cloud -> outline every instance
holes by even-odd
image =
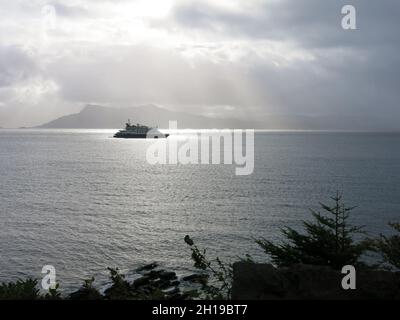
[[[35,0],[27,2],[18,0],[10,2],[0,0],[0,37],[2,41],[0,48],[0,126],[38,124],[57,114],[68,114],[88,103],[96,103],[116,106],[155,103],[177,110],[219,116],[235,116],[248,119],[267,120],[270,115],[328,117],[334,115],[340,119],[359,116],[368,117],[372,122],[379,117],[388,129],[400,121],[399,100],[400,42],[398,36],[400,4],[397,0],[351,1],[357,10],[357,30],[347,32],[341,28],[341,8],[348,1],[290,0],[221,0],[217,1],[169,0],[164,2],[136,0],[132,1]],[[41,9],[45,5],[53,5],[56,15],[55,25],[49,27]]]
[[[398,19],[400,12],[400,3],[395,0],[369,1],[355,0],[350,3],[357,8],[359,31],[345,32],[341,27],[341,8],[349,2],[342,0],[327,1],[313,0],[299,0],[295,1],[285,0],[271,0],[250,2],[255,4],[249,7],[243,4],[242,10],[236,10],[219,5],[214,1],[182,1],[175,6],[172,13],[174,23],[186,28],[207,31],[230,37],[245,37],[251,39],[265,39],[279,41],[292,41],[304,47],[316,48],[327,47],[358,46],[362,45],[373,46],[378,44],[398,42]]]
[[[51,77],[59,83],[63,97],[70,101],[90,101],[100,103],[116,104],[129,102],[138,104],[151,102],[168,105],[194,106],[209,105],[251,105],[258,96],[251,79],[246,75],[241,66],[229,63],[216,63],[199,57],[187,59],[179,50],[165,49],[143,46],[117,46],[98,48],[90,52],[85,58],[69,56],[54,62],[49,69]]]
[[[38,72],[38,68],[34,60],[25,52],[20,48],[16,46],[0,46],[0,87],[8,87],[18,83],[29,78],[33,74]]]
[[[89,11],[87,7],[75,5],[68,5],[67,3],[57,2],[52,2],[47,5],[49,6],[53,6],[57,15],[59,16],[71,18],[75,17],[78,18],[80,17],[89,15]]]

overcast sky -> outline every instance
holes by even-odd
[[[76,112],[89,103],[121,107],[152,103],[172,109],[212,116],[263,120],[272,115],[310,116],[358,117],[378,122],[387,128],[400,128],[400,0],[217,0],[84,0],[60,0],[56,1],[26,0],[0,0],[0,126],[11,127],[36,125],[62,115]],[[341,7],[346,4],[355,5],[357,12],[357,30],[343,30],[341,26]]]

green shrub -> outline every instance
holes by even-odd
[[[230,299],[231,293],[233,274],[232,265],[223,263],[217,256],[214,260],[209,260],[206,256],[206,250],[201,250],[196,246],[191,238],[187,234],[183,240],[190,246],[192,253],[191,257],[194,262],[194,267],[207,272],[213,276],[213,278],[209,280],[208,277],[203,277],[202,286],[202,291],[204,292],[205,298],[210,299]]]
[[[99,291],[93,286],[95,279],[93,276],[91,279],[87,279],[79,290],[70,294],[69,298],[72,300],[100,300],[103,298]]]
[[[107,299],[116,300],[124,300],[130,298],[130,287],[129,283],[125,280],[125,276],[121,274],[120,273],[118,268],[115,269],[111,268],[107,268],[110,272],[110,277],[112,281],[112,286],[105,291],[105,296]]]
[[[400,223],[390,223],[389,225],[398,233],[390,236],[385,236],[381,234],[379,239],[376,240],[374,244],[376,249],[383,257],[384,262],[389,264],[393,266],[398,269],[400,269]]]
[[[47,300],[61,300],[61,294],[58,289],[59,289],[59,284],[57,283],[55,287],[56,288],[49,288],[48,293],[45,294],[43,298]]]
[[[37,288],[37,280],[28,279],[26,280],[19,280],[14,283],[2,283],[0,286],[0,300],[35,300],[39,298],[39,291]]]
[[[349,214],[355,208],[345,206],[342,201],[342,197],[339,193],[330,199],[335,203],[331,206],[320,203],[325,214],[310,210],[316,222],[310,222],[302,221],[305,229],[305,235],[289,227],[282,229],[283,234],[288,241],[281,244],[275,244],[270,241],[263,239],[256,240],[256,243],[260,245],[268,255],[270,255],[274,264],[279,267],[288,266],[299,263],[315,265],[324,265],[333,267],[335,269],[340,269],[345,265],[360,265],[360,257],[365,251],[369,249],[369,245],[365,242],[356,243],[353,238],[355,234],[362,233],[362,228],[353,226],[348,223]]]

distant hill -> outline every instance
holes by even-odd
[[[384,119],[376,117],[372,118],[362,115],[342,117],[340,115],[322,116],[286,115],[270,115],[267,117],[260,117],[259,122],[248,121],[236,119],[230,119],[214,118],[190,114],[182,112],[175,112],[152,105],[148,105],[126,108],[114,108],[95,105],[87,105],[81,112],[61,117],[35,128],[45,128],[68,129],[72,128],[83,129],[115,129],[124,127],[126,121],[129,119],[134,123],[139,123],[151,126],[157,126],[160,128],[168,128],[170,120],[178,120],[178,129],[221,129],[225,128],[236,129],[272,129],[295,130],[344,130],[399,131],[400,127],[388,128]]]
[[[152,105],[148,105],[128,108],[114,108],[95,105],[87,105],[81,112],[65,116],[59,118],[39,126],[36,128],[56,128],[65,129],[73,128],[96,129],[112,129],[124,127],[125,122],[129,119],[134,123],[139,123],[151,126],[157,126],[161,128],[168,128],[170,120],[178,120],[178,128],[209,129],[215,128],[219,129],[226,128],[262,128],[261,124],[233,119],[221,119],[211,118],[203,116],[193,115],[181,112],[175,112]]]

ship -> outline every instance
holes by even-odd
[[[137,138],[141,139],[148,138],[155,139],[162,138],[166,138],[170,135],[169,134],[165,134],[159,131],[158,128],[154,128],[139,124],[133,125],[131,123],[129,119],[128,120],[124,130],[120,130],[116,133],[114,134],[114,138]]]

